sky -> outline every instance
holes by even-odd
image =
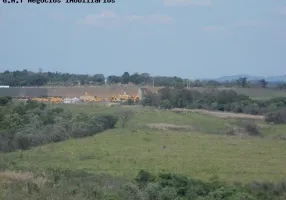
[[[286,0],[152,0],[146,1],[140,0],[117,0],[113,3],[67,4],[64,0],[59,4],[33,4],[23,0],[23,4],[5,4],[0,0],[0,71],[9,70],[26,70],[38,71],[41,67],[43,71],[54,71],[87,74],[122,75],[126,70],[130,73],[142,73],[146,72],[152,75],[175,76],[186,78],[213,78],[227,75],[244,74],[261,76],[280,75],[286,75]]]

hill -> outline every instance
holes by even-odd
[[[286,176],[285,163],[286,159],[283,153],[286,149],[285,141],[275,139],[277,134],[281,134],[286,126],[272,127],[272,134],[267,131],[270,127],[259,121],[264,138],[259,138],[246,136],[228,136],[223,134],[230,126],[234,126],[240,120],[218,118],[197,113],[190,113],[182,114],[169,111],[157,111],[153,109],[134,108],[136,113],[129,123],[128,128],[111,130],[95,136],[83,139],[74,139],[63,142],[41,146],[27,151],[5,154],[6,159],[13,161],[13,167],[29,170],[63,169],[82,170],[93,173],[106,173],[117,176],[134,177],[142,169],[155,173],[172,171],[176,173],[185,174],[191,177],[207,180],[212,176],[217,175],[224,180],[248,182],[254,180],[264,181],[269,180],[278,180]],[[69,105],[64,108],[70,108],[72,112],[89,112],[95,107],[85,106],[78,106],[78,108]],[[103,113],[112,113],[119,108],[100,108]],[[148,128],[148,124],[153,124],[152,128]]]

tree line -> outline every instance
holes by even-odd
[[[110,128],[114,128],[115,125],[118,119],[116,115],[98,115],[97,113],[91,114],[79,113],[75,115],[68,111],[67,111],[60,107],[54,108],[49,107],[45,104],[30,100],[25,103],[13,103],[11,97],[0,97],[0,152],[8,152],[20,149],[24,150],[33,147],[53,142],[59,142],[71,138],[77,138],[90,136]]]
[[[106,77],[102,74],[96,74],[92,75],[84,74],[75,74],[55,72],[43,72],[41,69],[37,72],[33,72],[26,70],[18,71],[20,70],[12,71],[6,70],[0,74],[0,85],[8,85],[12,87],[21,86],[47,86],[45,85],[54,86],[74,86],[79,85],[84,86],[93,85],[116,84],[126,84],[131,83],[137,85],[149,85],[161,87],[210,87],[208,86],[217,87],[234,87],[236,86],[245,88],[250,87],[256,87],[265,88],[269,86],[269,83],[263,79],[256,81],[248,81],[246,77],[241,77],[236,80],[232,81],[219,82],[214,80],[189,80],[174,76],[173,77],[161,76],[152,76],[147,73],[136,73],[130,74],[129,72],[125,72],[121,75],[111,75]],[[271,86],[272,87],[276,87],[278,89],[286,89],[286,83],[278,83]]]
[[[256,115],[266,115],[265,121],[269,122],[278,123],[276,124],[286,123],[286,97],[280,97],[274,98],[267,100],[253,100],[248,96],[240,94],[232,90],[219,90],[214,88],[201,92],[194,90],[189,90],[185,88],[171,88],[168,87],[160,89],[157,93],[154,93],[147,91],[142,101],[141,102],[143,106],[151,106],[163,109],[179,108],[198,109],[214,110],[226,112],[242,113]]]

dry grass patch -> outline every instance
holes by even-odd
[[[48,181],[48,180],[46,176],[36,176],[32,173],[30,172],[20,172],[6,171],[2,171],[4,172],[0,172],[0,183],[8,183],[25,182],[31,182],[35,184],[40,188],[44,186]]]
[[[3,171],[5,172],[0,172],[0,181],[24,181],[22,182],[26,181],[31,180],[35,177],[34,176],[32,173],[26,172],[19,172]]]
[[[264,118],[264,116],[258,115],[254,115],[238,113],[225,112],[217,111],[211,111],[200,109],[185,109],[175,108],[171,110],[175,112],[190,112],[203,114],[210,115],[216,117],[223,118],[240,119],[258,119],[263,120]]]
[[[154,129],[165,131],[171,130],[176,131],[190,131],[194,129],[190,126],[182,125],[169,124],[165,123],[154,123],[152,124],[147,124],[148,127]]]

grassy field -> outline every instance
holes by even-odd
[[[223,135],[224,130],[236,124],[239,120],[218,118],[197,113],[180,114],[169,111],[165,111],[148,108],[132,108],[136,113],[129,123],[127,128],[123,129],[119,127],[88,138],[74,139],[59,143],[51,144],[24,151],[0,155],[13,163],[13,169],[23,169],[45,170],[50,168],[57,169],[83,170],[95,173],[106,173],[117,176],[123,176],[132,178],[142,169],[155,173],[162,172],[174,172],[205,180],[215,175],[226,181],[237,181],[246,182],[254,180],[278,180],[286,178],[286,140],[279,139],[278,136],[285,136],[286,126],[267,125],[257,119],[263,137],[237,136],[231,136]],[[91,112],[96,111],[104,113],[112,113],[126,108],[83,105],[61,105],[73,112]],[[160,123],[191,126],[193,130],[173,130],[165,131],[149,128],[145,126],[151,123]]]

